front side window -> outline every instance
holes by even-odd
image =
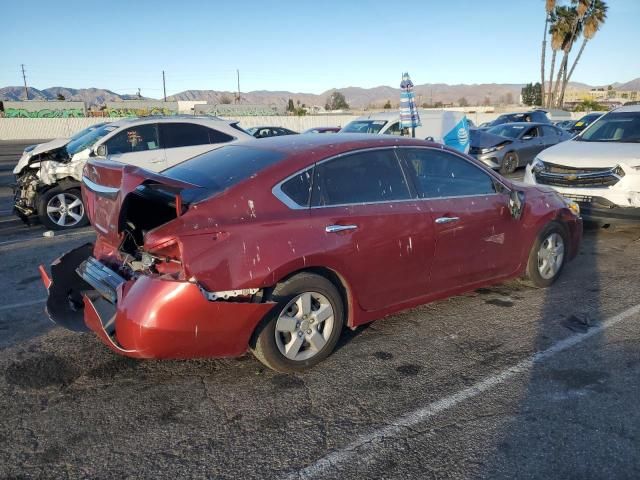
[[[414,179],[420,198],[431,198],[454,197],[474,195],[488,195],[496,193],[495,185],[491,176],[470,162],[453,154],[444,151],[429,149],[400,149],[401,153],[407,161]]]
[[[311,206],[325,206],[380,202],[402,200],[411,198],[407,183],[395,153],[391,150],[372,150],[343,156],[318,164],[315,169]]]
[[[399,122],[395,122],[384,132],[384,134],[400,136],[404,133],[400,127],[400,123]]]
[[[146,124],[127,128],[105,142],[108,155],[121,154],[155,150],[159,148],[158,133],[157,124]]]
[[[538,131],[537,127],[532,127],[534,128],[531,128],[524,133],[523,138],[528,137],[538,137]]]

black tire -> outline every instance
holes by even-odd
[[[326,278],[316,274],[304,272],[295,275],[277,285],[267,299],[278,303],[273,310],[264,318],[254,333],[250,346],[252,352],[257,359],[269,368],[281,372],[288,373],[304,371],[316,365],[330,355],[337,343],[344,325],[344,304],[341,296],[335,285]],[[310,357],[303,360],[296,360],[288,358],[281,352],[276,339],[276,334],[282,335],[282,332],[276,332],[276,323],[287,306],[299,296],[310,292],[321,295],[329,302],[333,312],[331,330],[324,346]],[[329,324],[323,322],[320,328],[318,323],[313,327],[318,329],[323,328]],[[301,341],[308,343],[305,335]],[[295,333],[291,333],[292,340]],[[303,343],[301,350],[305,348]],[[310,349],[310,345],[306,348]]]
[[[79,188],[64,188],[58,185],[48,190],[41,195],[38,201],[38,206],[37,210],[40,221],[47,229],[58,230],[69,230],[85,226],[89,224],[81,193]],[[74,215],[80,215],[79,219],[67,214],[63,219],[61,213],[49,212],[48,207],[54,208],[60,205],[59,195],[63,195],[68,206],[77,199],[81,202],[79,206],[76,206],[71,209]],[[60,224],[61,220],[65,224]]]
[[[526,271],[526,277],[535,287],[546,288],[555,282],[561,273],[566,262],[567,256],[568,239],[566,231],[561,224],[555,222],[551,222],[541,231],[534,242],[529,255]],[[562,239],[563,245],[563,254],[562,261],[553,275],[549,278],[544,277],[540,270],[540,259],[538,254],[544,242],[553,234],[557,235]]]
[[[519,159],[517,153],[513,152],[507,152],[504,156],[499,170],[501,174],[505,175],[513,173],[519,166]]]

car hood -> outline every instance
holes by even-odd
[[[478,148],[486,148],[491,147],[507,142],[511,142],[514,140],[509,138],[502,136],[489,133],[485,131],[479,130],[470,130],[470,146]]]
[[[33,156],[54,150],[58,149],[64,146],[69,142],[69,138],[57,138],[45,143],[39,144],[32,150],[26,154],[23,154],[19,160],[13,171],[14,174],[18,174],[27,166],[29,161]]]
[[[596,142],[587,142],[572,140],[560,143],[541,152],[538,156],[542,161],[554,164],[573,167],[589,167],[600,168],[613,167],[619,164],[626,164],[632,166],[640,166],[640,143]]]

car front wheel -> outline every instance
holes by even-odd
[[[322,276],[311,273],[300,273],[277,285],[270,296],[270,301],[274,301],[278,304],[263,321],[254,335],[251,349],[256,358],[271,369],[283,372],[298,372],[312,367],[327,357],[334,349],[339,339],[344,323],[344,305],[340,294],[332,282]]]
[[[538,236],[530,252],[527,267],[527,277],[535,286],[542,287],[548,287],[557,279],[563,269],[567,254],[567,240],[565,231],[559,223],[553,222],[546,226]]]
[[[48,229],[61,230],[66,230],[85,226],[88,222],[80,190],[75,188],[65,189],[57,186],[46,191],[40,199],[38,206],[38,215],[43,225]]]
[[[519,166],[519,162],[517,154],[514,152],[509,152],[504,155],[502,163],[500,167],[500,173],[504,175],[513,173]]]

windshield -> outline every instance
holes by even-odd
[[[90,132],[105,125],[107,123],[102,123],[96,124],[82,130],[70,137],[70,142],[74,141],[80,138]]]
[[[108,125],[108,124],[101,127],[97,128],[74,140],[67,144],[66,149],[70,157],[81,151],[94,145],[96,142],[109,133],[117,129],[119,127]]]
[[[346,125],[341,131],[341,133],[361,133],[378,134],[382,128],[386,125],[387,121],[381,120],[355,120]]]
[[[525,128],[525,126],[519,125],[514,125],[504,124],[506,125],[501,125],[489,128],[486,132],[496,135],[512,138],[517,138],[522,132]]]
[[[578,137],[577,140],[591,142],[608,142],[631,143],[640,143],[640,112],[620,112],[618,113],[610,113],[602,117],[595,122]]]

